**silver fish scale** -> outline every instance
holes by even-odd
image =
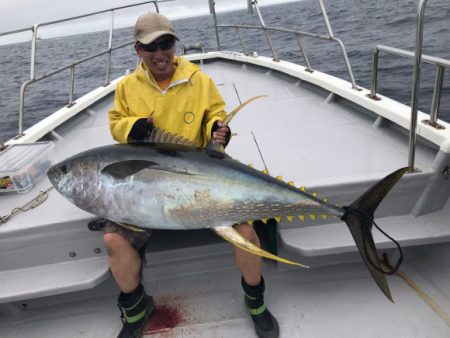
[[[210,156],[207,152],[194,147],[175,145],[150,143],[145,145],[111,145],[80,154],[58,165],[65,170],[54,168],[59,174],[54,177],[54,184],[61,193],[82,209],[103,217],[148,228],[181,229],[206,228],[262,219],[313,214],[321,215],[326,214],[340,216],[343,212],[342,208],[335,207],[283,182],[237,162],[226,156]],[[163,137],[166,141],[177,140],[155,129],[155,137]],[[69,178],[57,182],[56,176]],[[112,165],[115,170],[104,170]],[[82,172],[75,168],[83,168]],[[70,172],[65,173],[68,167]]]
[[[274,200],[271,196],[272,192],[270,188],[265,195],[265,201],[252,201],[246,200],[245,187],[242,191],[238,186],[233,194],[236,197],[224,196],[214,196],[214,193],[210,191],[193,196],[189,201],[181,205],[177,204],[167,210],[167,215],[178,223],[184,224],[188,227],[194,227],[202,224],[207,227],[216,225],[231,224],[248,221],[286,216],[299,216],[307,214],[326,214],[330,212],[319,203],[303,197],[299,191],[290,191],[286,197],[285,205],[278,200]],[[295,199],[295,203],[290,203],[286,201]]]
[[[169,217],[179,224],[184,224],[188,227],[194,227],[202,224],[206,227],[263,219],[292,216],[317,215],[332,215],[341,216],[340,211],[324,202],[268,175],[262,174],[241,164],[228,167],[227,161],[220,161],[221,166],[205,163],[197,168],[198,172],[195,176],[199,181],[191,181],[191,195],[186,195],[183,201],[166,210]]]
[[[268,203],[263,205],[262,204],[246,205],[236,205],[233,211],[229,214],[236,214],[246,220],[251,220],[251,221],[263,218],[264,219],[285,216],[297,216],[306,214],[325,213],[322,209],[320,205],[316,205],[296,204],[280,206],[279,204],[273,205]]]

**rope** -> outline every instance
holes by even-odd
[[[372,223],[377,229],[379,231],[386,237],[392,241],[397,247],[399,252],[399,260],[398,258],[396,265],[395,263],[395,267],[389,266],[391,267],[390,271],[386,271],[375,266],[374,266],[377,270],[382,272],[388,275],[392,275],[396,273],[398,270],[403,261],[403,254],[402,249],[400,245],[395,239],[390,236],[379,227],[373,219]],[[386,253],[383,253],[383,257],[385,258],[387,257]],[[370,260],[369,258],[370,264],[374,265]],[[366,250],[366,245],[365,248]]]
[[[396,270],[394,274],[404,280],[410,287],[421,299],[425,301],[430,308],[450,327],[450,317],[445,310],[440,307],[422,288],[413,281],[411,277],[404,272]],[[393,269],[388,260],[385,256],[384,259],[381,263],[388,269]]]
[[[23,205],[24,206],[14,208],[10,213],[10,214],[4,216],[0,216],[0,223],[5,223],[14,215],[20,211],[25,212],[35,208],[43,203],[48,197],[48,192],[54,187],[51,187],[44,191],[40,191],[40,193],[34,198],[30,201]]]
[[[375,222],[372,217],[356,209],[352,209],[348,211],[357,212],[361,216],[372,222],[373,225],[385,236],[395,243],[399,251],[400,256],[397,262],[394,267],[390,264],[386,253],[383,253],[383,260],[380,261],[381,266],[384,267],[384,270],[379,268],[373,263],[367,254],[367,248],[364,244],[364,249],[369,262],[376,270],[389,275],[395,275],[403,279],[420,298],[425,301],[430,308],[450,327],[450,317],[445,310],[440,307],[430,296],[405,273],[399,270],[399,266],[403,263],[403,253],[401,247],[399,243],[380,228]],[[366,233],[367,229],[364,229],[363,233]]]
[[[369,263],[370,263],[372,267],[378,271],[387,275],[391,275],[396,273],[403,261],[403,253],[400,244],[393,238],[384,231],[379,227],[371,216],[360,210],[355,208],[345,207],[346,211],[352,213],[356,213],[360,216],[373,224],[377,230],[381,232],[384,236],[391,240],[397,247],[399,252],[399,258],[397,262],[394,267],[390,266],[392,268],[388,271],[379,268],[378,265],[373,262],[368,254],[367,248],[366,244],[368,235],[371,231],[364,227],[362,231],[363,236],[366,237],[363,242],[365,254]],[[383,253],[383,257],[387,258],[386,257],[386,253]],[[344,214],[343,219],[346,218]]]

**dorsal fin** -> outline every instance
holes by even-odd
[[[244,102],[239,105],[228,114],[222,122],[224,127],[227,127],[228,125],[236,114],[245,106],[256,99],[263,97],[267,97],[267,95],[259,95],[261,96],[256,96]],[[223,145],[219,144],[213,140],[213,138],[212,137],[206,148],[209,150],[211,150],[224,153],[224,149]]]
[[[228,126],[228,125],[236,114],[245,106],[251,102],[259,98],[266,97],[268,96],[266,95],[260,95],[251,98],[244,102],[239,105],[228,114],[223,121],[224,126]]]
[[[154,143],[163,143],[178,144],[192,146],[196,146],[196,144],[188,139],[183,137],[183,136],[168,132],[162,129],[155,127],[154,127],[152,131],[148,137],[145,141],[147,142]]]

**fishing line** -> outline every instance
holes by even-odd
[[[252,130],[251,133],[253,137],[255,143],[261,158],[266,171],[268,172],[266,173],[269,173],[268,168],[266,164],[261,151],[259,145],[253,132]]]
[[[240,96],[236,87],[235,83],[233,83],[233,87],[237,96],[239,103],[240,105],[242,102]]]

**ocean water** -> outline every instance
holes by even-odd
[[[330,22],[335,36],[344,42],[357,85],[370,88],[371,57],[374,47],[379,44],[414,51],[418,0],[341,0],[337,1],[325,1]],[[5,141],[17,134],[18,128],[19,94],[22,83],[29,79],[30,42],[4,46],[0,46],[0,139]],[[107,48],[108,32],[101,32],[54,39],[40,40],[38,44],[36,70],[37,76]],[[67,103],[69,88],[69,70],[28,87],[25,102],[25,129]],[[260,8],[267,26],[275,26],[326,35],[326,29],[317,0],[305,0],[299,2]],[[411,104],[413,61],[381,52],[379,61],[378,92],[406,104]],[[446,0],[429,1],[425,14],[425,22],[423,54],[450,59],[450,29],[448,22],[450,15],[450,3]],[[305,37],[304,43],[312,68],[349,80],[341,52],[336,43]],[[206,50],[215,50],[217,46],[213,32],[213,16],[205,16],[173,21],[181,43],[203,42]],[[105,75],[106,55],[76,67],[75,99],[102,84]],[[291,34],[271,33],[271,39],[280,59],[305,64],[297,43]],[[426,113],[430,111],[436,72],[436,66],[422,64],[419,108]],[[113,53],[111,79],[121,75],[128,69],[134,69],[137,62],[133,47],[129,46]],[[264,36],[260,31],[249,30],[242,33],[248,51],[255,51],[260,55],[272,56]],[[256,14],[250,15],[243,11],[218,14],[218,23],[223,24],[260,24]],[[447,70],[444,80],[439,117],[450,123],[450,81]],[[242,51],[236,31],[228,29],[220,29],[221,48]],[[132,28],[127,28],[115,31],[113,46],[132,40]]]

